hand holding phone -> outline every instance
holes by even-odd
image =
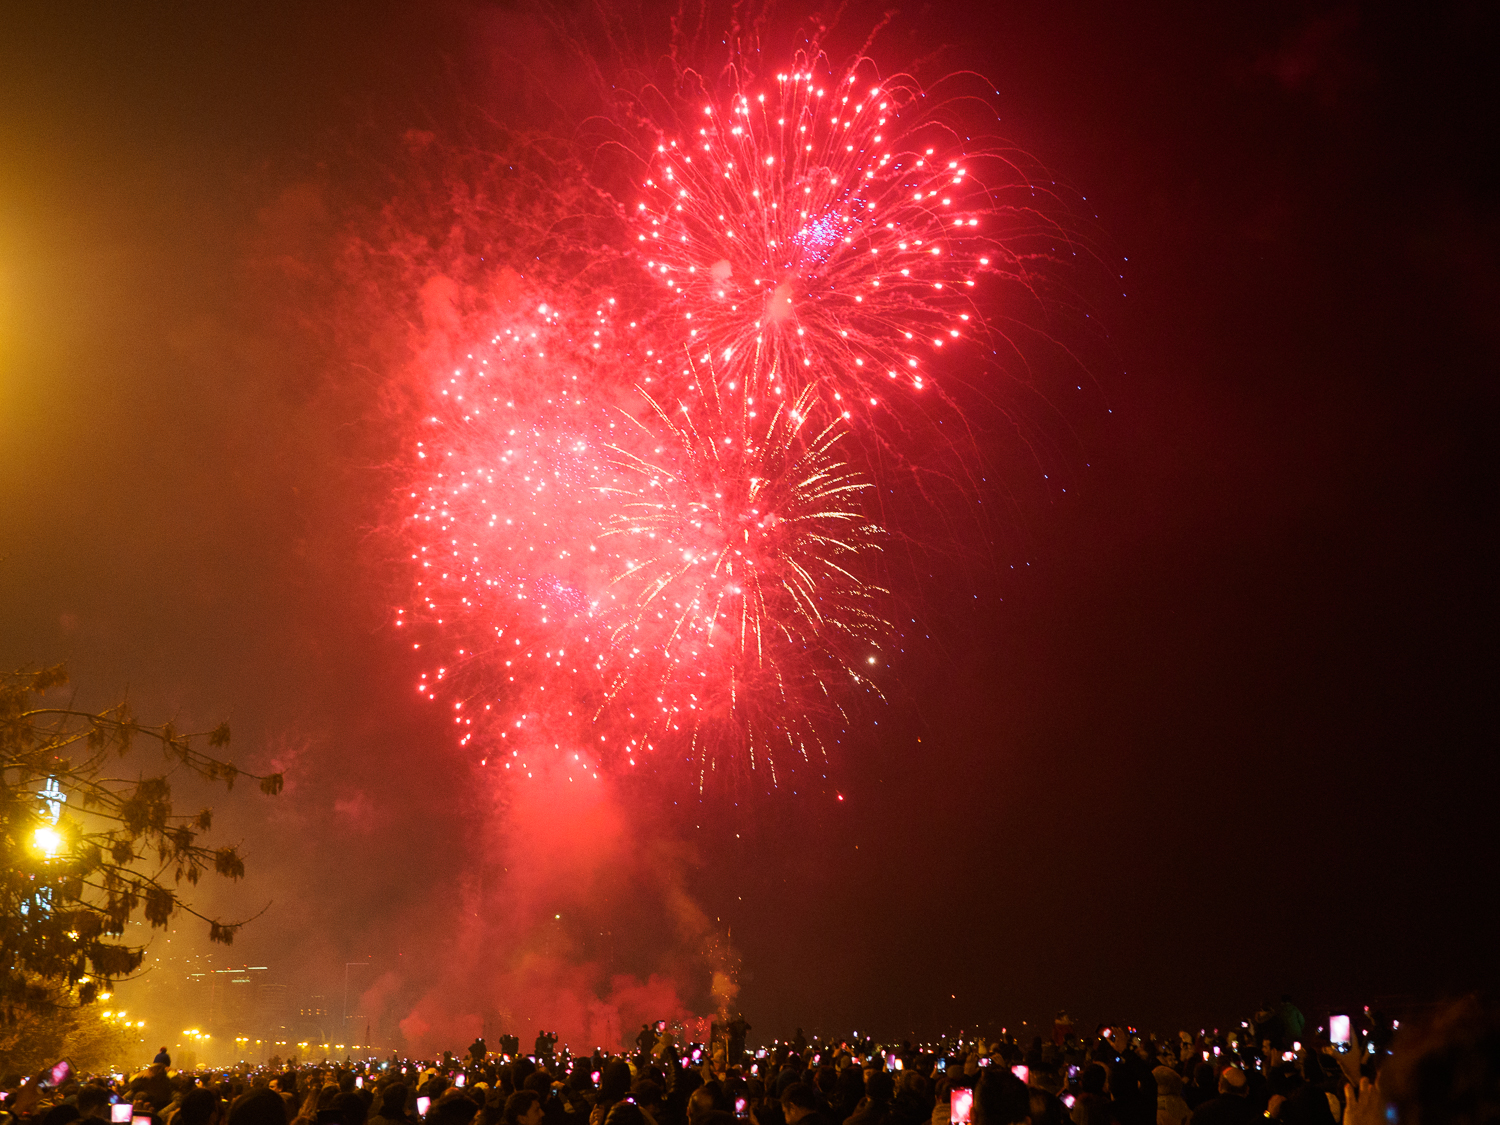
[[[1342,1052],[1348,1052],[1351,1041],[1351,1020],[1347,1014],[1330,1016],[1329,1027],[1329,1039],[1331,1044]]]

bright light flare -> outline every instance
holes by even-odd
[[[34,831],[32,841],[34,849],[48,859],[55,857],[62,850],[64,842],[62,834],[55,827],[49,826],[41,826]]]

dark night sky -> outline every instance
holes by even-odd
[[[982,1019],[1127,1018],[1148,1026],[1237,1017],[1284,989],[1310,1004],[1496,986],[1494,759],[1495,380],[1500,341],[1493,7],[1486,5],[1119,5],[1067,2],[903,9],[885,43],[887,71],[944,46],[944,69],[975,68],[995,82],[1006,136],[1087,197],[1125,292],[1098,299],[1112,354],[1090,368],[1103,408],[1067,420],[1067,494],[1031,491],[952,592],[935,582],[923,611],[940,635],[910,654],[877,735],[836,764],[844,803],[780,796],[735,812],[695,804],[653,830],[694,841],[691,888],[708,913],[734,926],[748,1018],[767,1035],[814,1027],[933,1031]],[[451,820],[467,783],[434,719],[412,701],[361,528],[341,518],[371,450],[300,383],[320,358],[284,349],[287,316],[247,270],[295,185],[341,175],[361,138],[428,124],[458,101],[517,115],[534,112],[500,65],[494,12],[464,5],[8,6],[0,17],[0,659],[10,665],[66,659],[85,699],[100,703],[128,688],[139,712],[209,725],[228,713],[245,763],[290,762],[292,787],[270,818],[225,808],[253,860],[246,894],[276,905],[242,940],[246,956],[324,967],[387,949],[388,905],[426,899],[438,932],[463,838]],[[374,815],[374,839],[341,826]]]

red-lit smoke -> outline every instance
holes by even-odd
[[[543,254],[499,259],[514,271],[505,298],[470,316],[434,319],[451,337],[424,375],[424,399],[401,501],[416,595],[398,616],[431,658],[416,690],[452,713],[459,739],[495,770],[530,777],[541,759],[584,751],[604,769],[689,775],[700,790],[724,774],[771,789],[791,771],[823,772],[830,746],[850,730],[850,705],[872,695],[892,628],[881,555],[886,536],[872,482],[912,490],[934,428],[921,423],[945,365],[979,381],[1005,337],[996,286],[1025,281],[1033,237],[1054,230],[1034,209],[1009,199],[1015,168],[993,144],[960,135],[953,99],[931,96],[908,77],[882,80],[867,59],[840,70],[815,52],[761,77],[739,56],[718,88],[685,71],[670,93],[652,85],[625,100],[615,143],[635,164],[628,187],[576,178],[570,188],[604,201],[588,222],[547,227],[548,253],[583,261],[565,280]]]
[[[758,71],[759,55],[735,55],[716,83],[683,69],[666,86],[642,85],[609,106],[606,144],[549,144],[510,135],[490,154],[408,134],[414,168],[346,259],[367,307],[400,327],[411,359],[390,398],[406,432],[388,528],[411,578],[395,622],[420,664],[415,691],[446,715],[480,782],[472,870],[454,875],[445,907],[455,914],[436,960],[384,977],[366,996],[365,1015],[397,1015],[409,1048],[452,1046],[478,1032],[556,1030],[575,1047],[612,1046],[646,1019],[682,1019],[733,998],[735,974],[717,933],[686,894],[683,855],[649,825],[616,782],[631,776],[700,794],[720,788],[818,787],[886,672],[899,596],[887,561],[903,496],[920,507],[934,478],[979,476],[959,400],[973,390],[994,401],[1036,260],[1062,239],[1005,151],[962,125],[978,103],[879,75],[867,59],[839,69],[814,49]],[[650,921],[633,925],[621,899],[650,903]],[[645,931],[659,943],[655,951],[617,949]]]
[[[442,933],[409,945],[404,967],[378,980],[363,998],[362,1015],[396,1023],[409,1051],[428,1054],[465,1045],[476,1035],[519,1034],[527,1051],[539,1030],[555,1031],[573,1051],[603,1046],[611,1050],[632,1039],[642,1023],[662,1019],[698,1030],[698,1009],[709,1003],[706,981],[713,969],[711,926],[680,881],[687,860],[671,840],[649,833],[621,801],[618,786],[584,784],[582,770],[554,761],[536,765],[529,783],[510,792],[493,788],[471,862],[453,877],[435,880],[432,914],[442,921]]]

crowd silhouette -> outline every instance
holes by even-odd
[[[754,1051],[745,1046],[750,1026],[741,1015],[716,1025],[709,1044],[681,1043],[663,1024],[642,1026],[632,1053],[576,1055],[557,1048],[557,1033],[540,1032],[532,1055],[516,1055],[517,1037],[503,1036],[497,1052],[477,1038],[461,1057],[288,1065],[242,1066],[194,1073],[173,1072],[166,1048],[138,1074],[77,1077],[49,1086],[46,1076],[4,1076],[4,1125],[93,1125],[94,1121],[156,1125],[1265,1125],[1267,1117],[1282,1125],[1493,1125],[1500,1120],[1500,1018],[1473,998],[1437,1009],[1413,1028],[1364,1013],[1312,1029],[1288,997],[1229,1031],[1182,1031],[1166,1038],[1112,1024],[1081,1035],[1066,1014],[1058,1015],[1050,1035],[953,1038],[929,1044],[807,1039],[800,1028],[788,1039]]]

